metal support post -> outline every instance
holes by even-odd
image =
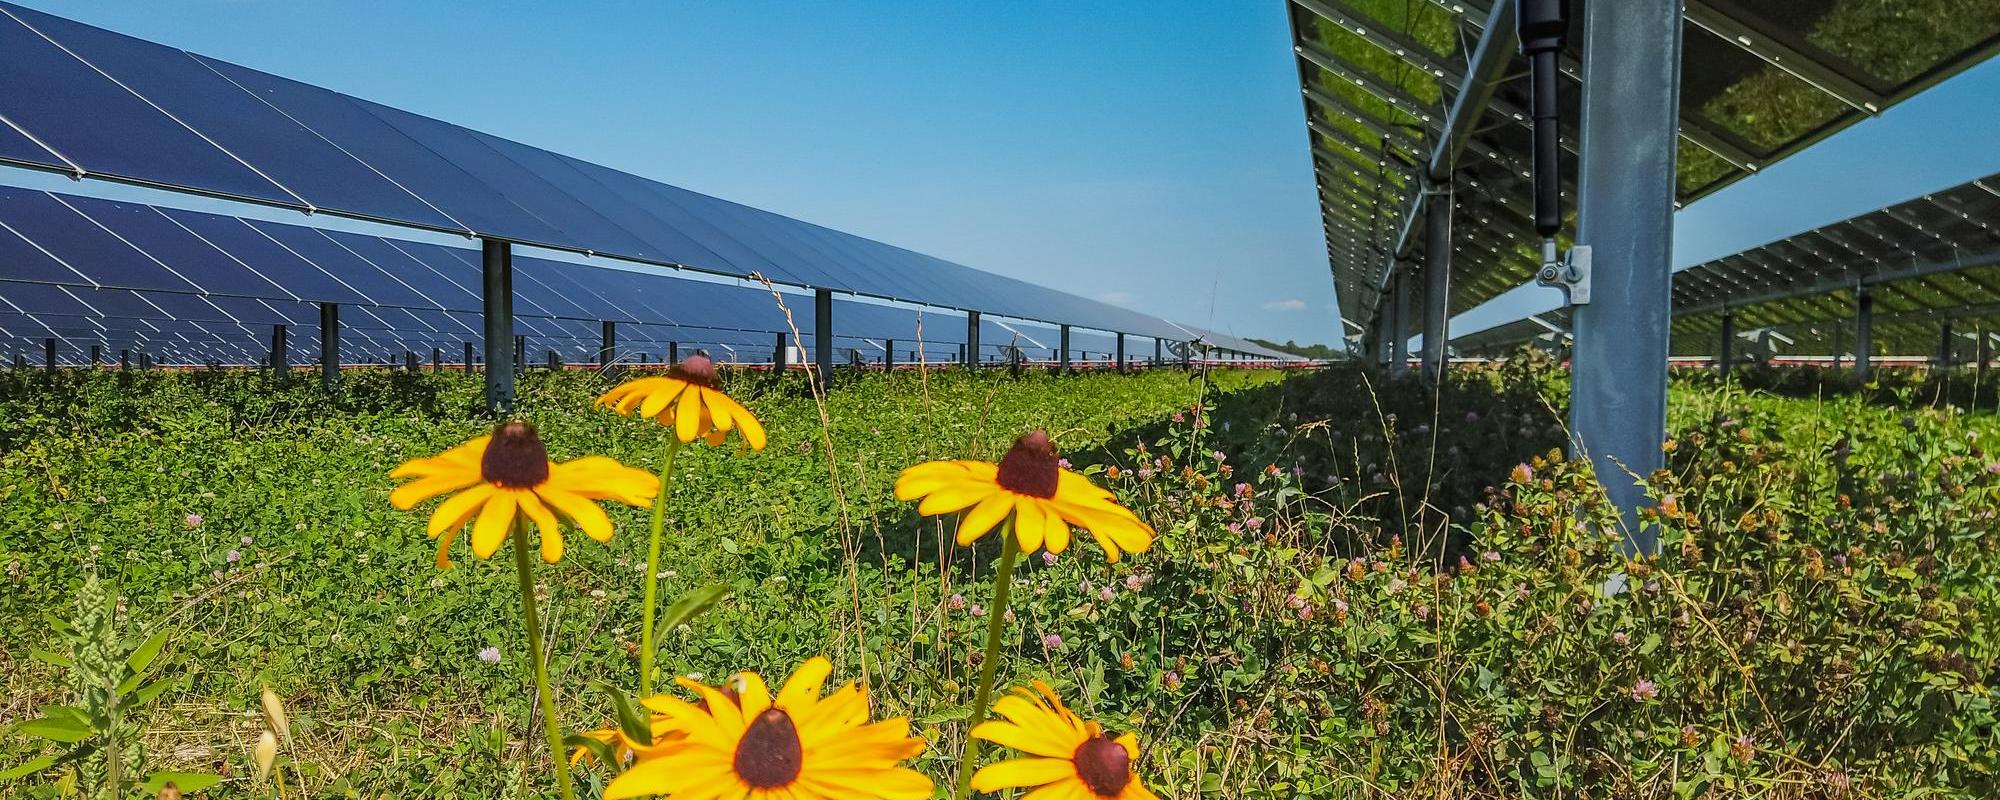
[[[1126,362],[1126,335],[1121,332],[1115,334],[1115,370],[1121,373],[1125,370]]]
[[[980,366],[980,312],[966,312],[966,366]]]
[[[1977,340],[1975,350],[1976,367],[1975,374],[1975,387],[1984,387],[1989,366],[1992,356],[1990,340],[1994,334],[1980,327],[1977,331]],[[1977,405],[1975,396],[1975,410]]]
[[[1855,329],[1855,359],[1854,374],[1859,381],[1866,382],[1872,375],[1872,360],[1873,356],[1872,329],[1874,300],[1871,289],[1862,286],[1857,295]]]
[[[405,351],[404,356],[404,368],[407,373],[414,374],[419,371],[419,363],[417,354],[413,351]]]
[[[562,366],[562,361],[557,351],[553,349],[546,351],[546,368],[551,371],[561,370]]]
[[[525,335],[515,335],[514,340],[514,372],[517,376],[525,373],[527,358],[527,341]]]
[[[470,374],[474,372],[475,364],[475,350],[474,345],[468,341],[463,343],[462,370],[465,374]]]
[[[1454,199],[1452,185],[1447,175],[1444,180],[1428,182],[1425,207],[1426,245],[1423,274],[1425,279],[1422,366],[1423,378],[1432,381],[1441,380],[1448,358],[1448,330]]]
[[[668,365],[677,365],[680,361],[678,354],[678,340],[671,340],[668,344],[668,356],[667,361]]]
[[[1658,551],[1657,530],[1639,525],[1638,509],[1647,502],[1640,482],[1664,465],[1673,219],[1683,25],[1681,0],[1631,0],[1616,3],[1594,2],[1585,5],[1577,245],[1593,248],[1591,303],[1573,306],[1572,423],[1575,450],[1590,457],[1611,501],[1624,514],[1628,547],[1645,554]]]
[[[98,369],[102,364],[102,346],[98,344],[92,344],[90,347],[90,356],[89,365],[92,370]]]
[[[1059,327],[1058,363],[1059,372],[1066,373],[1071,372],[1071,325],[1062,323]]]
[[[515,377],[518,366],[518,341],[513,331],[512,290],[513,269],[511,243],[503,240],[482,239],[482,276],[485,379],[485,399],[488,412],[499,415],[511,412],[515,399]]]
[[[274,324],[270,329],[270,374],[278,379],[278,386],[283,386],[292,380],[292,344],[290,344],[290,332],[280,324]]]
[[[814,381],[822,393],[826,392],[830,384],[830,377],[833,366],[834,339],[833,334],[833,310],[831,290],[817,288],[814,295],[815,318],[814,323],[815,355],[816,367]]]
[[[616,363],[618,358],[617,351],[617,322],[607,320],[601,322],[601,339],[598,357],[598,365],[601,370],[609,372]]]
[[[1736,336],[1733,312],[1725,312],[1722,317],[1721,339],[1719,343],[1718,362],[1719,373],[1726,378],[1732,373],[1734,361],[1734,344]]]
[[[1406,374],[1408,363],[1408,340],[1407,323],[1409,316],[1411,277],[1406,266],[1398,269],[1392,285],[1392,303],[1394,312],[1391,317],[1390,336],[1390,375],[1393,379]]]
[[[894,356],[895,348],[895,339],[886,339],[884,343],[884,352],[883,359],[885,372],[892,372],[895,367],[895,360]]]
[[[434,374],[442,372],[442,348],[434,346],[431,358],[431,370]]]
[[[337,388],[340,365],[340,329],[338,304],[324,301],[320,306],[320,365],[323,390],[331,393]],[[145,367],[147,356],[142,351],[141,358],[141,367]]]
[[[131,349],[121,349],[120,354],[120,372],[130,372],[132,368]]]
[[[773,356],[773,372],[782,373],[789,368],[789,355],[788,334],[784,332],[777,332],[775,342],[775,348]]]
[[[1943,371],[1949,370],[1953,365],[1953,345],[1953,327],[1950,320],[1946,320],[1941,323],[1940,334],[1940,341],[1936,358],[1935,370]]]
[[[57,370],[57,338],[49,337],[44,340],[45,371],[53,376]]]

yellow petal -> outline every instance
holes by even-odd
[[[995,493],[1006,493],[995,484],[972,482],[964,482],[943,487],[925,497],[918,507],[918,513],[924,515],[936,515],[957,512]]]
[[[534,491],[536,495],[588,536],[599,542],[609,542],[613,533],[612,523],[602,509],[589,500],[560,488],[545,485]]]
[[[1040,786],[1078,775],[1075,766],[1070,760],[1059,758],[1020,758],[993,763],[978,770],[972,778],[972,789],[977,792],[990,793],[1003,789]]]
[[[415,480],[397,487],[390,494],[390,502],[395,509],[407,511],[419,504],[438,495],[456,491],[481,483],[481,476],[477,470],[450,469]]]
[[[766,683],[759,675],[753,672],[743,672],[733,678],[740,682],[739,701],[746,718],[753,718],[772,706],[772,698]]]
[[[1015,500],[1014,532],[1021,552],[1031,553],[1041,548],[1044,540],[1044,527],[1046,516],[1040,503],[1034,498],[1016,495]]]
[[[427,527],[427,535],[433,537],[448,531],[453,531],[464,526],[496,490],[491,484],[480,484],[466,490],[446,500],[435,509]]]
[[[541,555],[546,563],[557,563],[561,560],[564,550],[564,543],[561,533],[561,525],[554,515],[537,497],[534,491],[522,491],[515,494],[520,510],[537,524]]]
[[[450,569],[453,565],[449,557],[449,551],[461,527],[455,525],[439,538],[435,556],[435,566],[441,570]]]
[[[816,656],[801,664],[786,681],[774,703],[781,709],[799,708],[820,697],[824,684],[831,672],[830,662],[823,657]]]
[[[700,393],[691,389],[681,393],[675,414],[676,434],[683,443],[691,443],[701,431]]]
[[[661,383],[649,387],[638,410],[640,416],[655,417],[668,407],[687,387],[687,383],[674,379],[659,379]]]
[[[1061,554],[1067,549],[1071,537],[1070,526],[1056,510],[1053,504],[1043,503],[1039,504],[1044,515],[1044,536],[1047,549],[1052,553]]]
[[[704,388],[697,390],[706,409],[707,416],[712,422],[715,429],[725,432],[733,428],[733,420],[727,397],[718,391]]]
[[[510,533],[515,516],[516,506],[514,490],[502,490],[495,492],[485,504],[474,525],[472,543],[474,554],[482,559],[490,557]]]
[[[968,511],[960,520],[956,536],[956,540],[960,546],[969,546],[988,532],[1014,509],[1011,493],[996,491],[986,497]]]

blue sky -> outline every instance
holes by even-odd
[[[1330,342],[1338,332],[1284,11],[1277,2],[915,3],[911,2],[433,3],[176,0],[169,10],[153,3],[27,1],[36,8],[353,94],[724,197],[1163,316],[1240,335]]]

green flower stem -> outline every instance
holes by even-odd
[[[987,610],[988,616],[987,636],[984,648],[979,682],[977,686],[954,795],[957,800],[965,800],[970,794],[970,785],[979,750],[979,741],[971,736],[971,731],[986,721],[990,706],[1001,646],[1005,615],[1011,588],[1011,579],[1020,551],[1015,539],[1011,515],[1001,528],[1002,554],[995,577],[991,605]]]
[[[664,460],[660,472],[660,486],[652,507],[651,534],[646,564],[639,670],[640,698],[653,696],[655,647],[654,628],[657,607],[658,569],[664,529],[664,514],[672,483],[672,472],[676,456],[683,444],[673,432],[669,429]]]
[[[522,604],[522,617],[527,635],[529,654],[550,751],[563,800],[573,800],[573,791],[563,744],[563,739],[545,664],[540,620],[534,597],[534,584],[526,531],[521,518],[516,517],[510,536]]]

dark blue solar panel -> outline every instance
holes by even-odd
[[[206,300],[240,323],[248,325],[264,325],[289,324],[294,321],[262,301],[251,298],[220,296],[211,295]]]
[[[88,279],[4,226],[4,211],[0,210],[0,279],[7,279],[68,284],[88,284]],[[3,209],[9,190],[0,190],[0,209]]]
[[[324,89],[198,55],[194,57],[404,187],[408,187],[468,229],[483,233],[501,233],[527,241],[561,241],[564,236],[485,184],[358,106],[353,99]],[[365,209],[354,209],[355,213],[376,217]]]
[[[61,194],[59,200],[117,235],[199,288],[210,293],[256,296],[285,296],[284,292],[265,278],[161,214],[151,206]],[[76,220],[80,224],[90,224],[83,220]]]
[[[9,160],[26,164],[43,166],[67,171],[70,167],[53,153],[5,123],[0,121],[0,160]]]
[[[136,96],[83,63],[13,17],[0,17],[0,97],[6,98],[5,113],[11,122],[55,147],[86,170],[152,183],[196,187],[209,191],[295,206],[300,201]],[[10,15],[35,16],[34,12],[11,5],[1,9]]]
[[[549,244],[619,253],[638,258],[660,258],[661,253],[575,199],[492,149],[465,128],[367,101],[356,100],[355,104],[465,171],[558,231],[561,237],[545,241]]]
[[[101,286],[179,291],[197,291],[197,287],[84,217],[49,194],[19,189],[0,189],[0,218],[18,233]]]
[[[165,319],[169,315],[134,292],[121,289],[75,289],[74,292],[90,306],[97,316],[126,319],[153,320]]]
[[[375,304],[411,307],[438,307],[421,293],[396,279],[315,229],[249,219],[249,224],[310,262],[322,272],[348,286]]]
[[[585,314],[564,316],[603,320],[633,320],[638,317],[614,298],[623,293],[611,280],[598,274],[606,270],[541,259],[517,259],[515,263],[517,283],[523,275],[527,275],[564,299],[571,301],[585,310]]]
[[[418,292],[428,301],[442,307],[463,310],[479,310],[482,304],[479,296],[441,275],[405,251],[382,238],[329,230],[320,230],[322,234],[363,258],[381,271],[389,274]]]
[[[312,264],[253,228],[241,219],[161,207],[159,211],[266,277],[296,298],[317,302],[356,303],[367,302],[363,296],[328,276]]]
[[[96,312],[72,294],[58,287],[39,283],[0,281],[0,301],[25,314],[91,315]]]
[[[319,207],[350,210],[423,225],[456,228],[452,221],[411,194],[181,51],[46,14],[23,11],[24,19],[38,30],[63,43],[66,48],[195,129],[294,194]]]
[[[584,170],[591,165],[538,148],[472,131],[472,135],[490,148],[568,195],[588,202],[593,210],[650,246],[653,254],[649,259],[689,265],[712,270],[735,271],[727,261],[637,203],[616,193]],[[609,246],[594,249],[615,253]]]

